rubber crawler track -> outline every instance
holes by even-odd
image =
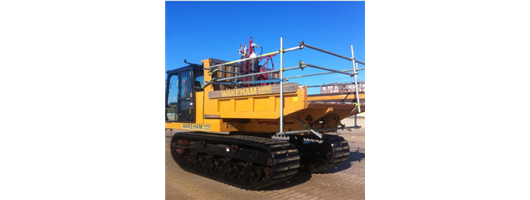
[[[224,183],[245,189],[250,189],[252,190],[266,187],[290,179],[297,173],[300,166],[300,158],[298,150],[291,144],[288,141],[276,140],[268,138],[240,135],[232,135],[228,136],[199,133],[191,133],[177,132],[173,137],[170,144],[171,154],[178,165],[186,171],[204,176],[218,181]],[[185,140],[195,144],[202,142],[212,145],[236,145],[242,148],[251,149],[271,156],[266,159],[271,159],[270,166],[259,166],[262,168],[266,168],[267,176],[256,182],[246,181],[241,181],[238,177],[230,178],[229,176],[220,174],[218,171],[213,172],[190,164],[183,156],[177,152],[178,148],[177,142],[180,140]],[[199,148],[192,147],[189,151],[201,153]],[[209,156],[217,156],[222,157],[219,155],[212,155],[210,151]]]
[[[313,135],[299,136],[290,136],[296,138],[291,138],[290,142],[294,144],[299,151],[301,156],[301,168],[309,171],[312,173],[317,173],[330,168],[337,166],[341,164],[348,159],[350,153],[350,149],[347,141],[343,137],[336,135],[332,135],[324,134],[322,139],[319,138]],[[289,136],[277,136],[278,137],[289,138]]]
[[[323,142],[319,145],[322,145],[320,149],[324,149],[323,152],[328,152],[319,155],[319,162],[317,166],[312,167],[308,168],[312,173],[316,173],[324,170],[330,168],[332,168],[341,164],[348,159],[350,153],[350,149],[347,141],[343,137],[335,135],[324,135]]]

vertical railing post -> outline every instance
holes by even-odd
[[[283,119],[283,113],[284,115],[283,105],[284,101],[283,96],[283,37],[281,37],[280,40],[280,64],[279,79],[281,80],[280,83],[280,131],[278,132],[283,133],[283,124],[284,126]]]
[[[353,71],[355,79],[355,88],[357,103],[358,109],[358,113],[362,113],[361,108],[359,97],[358,88],[357,69],[357,64],[355,60],[353,45],[351,45],[352,59],[353,67],[354,71]]]

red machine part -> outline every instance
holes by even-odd
[[[252,44],[253,42],[253,38],[251,37],[249,37],[249,44],[248,48],[249,46],[249,51],[248,56],[250,56],[253,52]]]
[[[258,59],[258,63],[261,63],[264,59],[265,61],[263,65],[259,65],[259,72],[263,72],[271,70],[274,70],[274,64],[271,58],[277,55],[275,54],[264,57],[262,57]],[[240,44],[240,47],[239,54],[242,54],[241,59],[248,58],[254,53],[253,41],[253,37],[249,37],[248,51],[246,48],[242,49],[241,50],[242,44]],[[250,73],[250,66],[251,62],[249,61],[242,61],[241,64],[242,74]],[[267,76],[267,74],[261,74],[263,75],[258,75],[258,80],[269,80],[272,78],[276,78]],[[251,77],[244,77],[246,78],[241,78],[241,81],[249,81]],[[259,85],[267,85],[272,83],[262,83]],[[270,61],[272,68],[269,68],[269,61]],[[248,83],[247,86],[251,86]]]
[[[260,72],[266,72],[264,71],[274,70],[274,64],[272,58],[273,57],[277,55],[275,54],[272,55],[260,58],[259,61],[260,62],[265,59],[266,59],[265,63],[262,65],[260,65]],[[270,80],[269,76],[266,75],[268,74],[257,75],[262,80]],[[271,83],[261,83],[262,87],[264,85],[270,84]],[[269,68],[269,61],[270,61],[272,68]],[[274,78],[276,78],[275,77],[271,77]],[[274,74],[272,75],[274,76]]]

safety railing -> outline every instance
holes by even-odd
[[[294,78],[298,78],[337,73],[347,75],[354,78],[356,98],[356,106],[349,112],[350,114],[357,110],[362,113],[361,106],[365,104],[360,102],[358,87],[358,71],[366,69],[364,68],[358,68],[358,64],[366,65],[365,63],[355,59],[353,45],[351,45],[351,52],[352,56],[350,58],[306,44],[303,41],[299,43],[299,46],[286,49],[283,48],[283,38],[280,38],[280,50],[274,52],[268,53],[253,57],[246,58],[214,65],[203,69],[210,70],[209,74],[211,75],[217,72],[229,73],[231,76],[222,78],[214,77],[202,87],[205,87],[211,84],[228,85],[234,85],[236,86],[248,84],[271,83],[280,83],[280,131],[275,134],[280,135],[287,135],[307,132],[311,132],[321,138],[323,136],[317,131],[324,131],[354,128],[358,128],[361,126],[357,126],[357,115],[355,115],[355,126],[335,128],[331,128],[319,130],[314,130],[307,126],[299,119],[295,119],[300,123],[305,126],[307,130],[288,131],[284,132],[283,125],[284,118],[283,107],[284,103],[283,92],[283,86],[284,82]],[[346,70],[338,70],[307,63],[300,61],[297,66],[283,68],[283,54],[291,51],[304,49],[305,47],[348,60],[352,62],[353,68]],[[228,71],[219,69],[219,67],[227,66],[236,63],[273,55],[280,54],[280,69],[271,70],[262,72],[252,73],[242,75],[238,72]],[[315,68],[328,71],[329,72],[302,75],[287,77],[283,78],[283,72],[298,69],[303,69],[307,67]],[[278,78],[274,78],[270,80],[246,81],[236,81],[238,79],[266,74],[273,74],[278,72]]]

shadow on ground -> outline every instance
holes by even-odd
[[[302,170],[299,170],[297,174],[296,174],[290,179],[286,181],[276,184],[260,189],[257,190],[259,191],[267,191],[284,189],[297,185],[301,184],[311,179],[311,174],[309,171],[300,169]]]

